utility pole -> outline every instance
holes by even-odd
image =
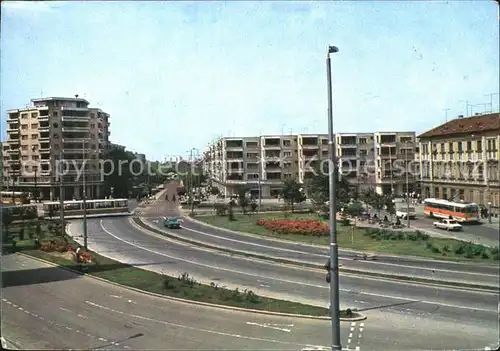
[[[84,247],[86,251],[88,248],[88,237],[87,218],[86,197],[86,158],[85,145],[85,141],[83,141],[82,144],[83,167],[83,177],[82,181],[83,185],[83,229]]]
[[[333,124],[333,109],[331,60],[330,55],[339,51],[337,47],[329,45],[328,49],[326,62],[327,68],[328,115],[328,131],[329,137],[328,148],[330,161],[329,168],[329,206],[330,256],[329,261],[331,263],[326,265],[330,275],[330,309],[332,328],[332,343],[331,347],[332,351],[342,351],[340,333],[339,271],[338,250],[336,227],[336,178],[337,174],[336,159],[336,147],[334,143]]]

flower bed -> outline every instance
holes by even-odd
[[[276,233],[283,234],[295,234],[315,236],[324,236],[329,234],[329,227],[325,224],[319,220],[307,219],[277,219],[271,220],[263,219],[259,219],[256,224],[262,226],[271,231]]]
[[[87,264],[95,262],[91,253],[87,251],[80,250],[78,254],[76,252],[71,244],[64,243],[60,243],[54,240],[50,240],[52,241],[41,243],[40,246],[40,250],[50,253],[55,252],[63,254],[66,253],[71,253],[75,255],[74,257],[78,255],[79,262]]]

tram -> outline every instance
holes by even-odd
[[[98,217],[121,216],[126,216],[132,214],[129,207],[128,199],[99,199],[95,200],[86,200],[86,215],[90,218]],[[69,219],[74,218],[81,218],[84,213],[83,200],[74,200],[70,201],[64,201],[64,217]],[[43,202],[43,213],[45,218],[55,218],[60,216],[60,201]]]

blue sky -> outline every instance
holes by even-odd
[[[6,110],[27,105],[30,98],[45,96],[71,96],[78,94],[111,114],[111,139],[134,151],[143,152],[151,159],[160,159],[168,155],[184,155],[192,147],[202,149],[217,136],[319,132],[327,131],[325,59],[327,45],[337,45],[341,51],[333,57],[335,131],[340,132],[364,132],[382,130],[412,130],[422,132],[444,121],[446,108],[450,117],[466,113],[466,99],[472,104],[490,103],[486,94],[499,92],[499,26],[497,5],[494,1],[330,2],[109,2],[62,2],[28,3],[2,2],[1,43],[1,82],[2,139],[4,139]],[[472,112],[482,112],[490,106],[475,106]],[[498,110],[499,96],[493,96],[493,109]]]

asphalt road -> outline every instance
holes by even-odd
[[[300,350],[309,345],[326,346],[330,339],[330,322],[229,311],[208,307],[180,303],[131,291],[87,277],[83,277],[22,256],[10,255],[2,259],[3,288],[2,301],[2,336],[19,349],[148,349],[152,350],[207,349],[251,349]],[[359,350],[446,349],[484,349],[491,337],[492,330],[454,322],[415,319],[410,316],[382,316],[374,314],[362,322],[341,322],[341,338],[344,349],[353,349],[358,346]]]
[[[449,281],[459,281],[499,287],[500,269],[498,265],[468,264],[431,260],[423,260],[384,255],[377,255],[374,261],[356,260],[357,253],[347,250],[340,250],[340,262],[344,268],[348,268],[397,275],[423,277],[421,278]],[[324,264],[328,256],[327,247],[321,247],[281,241],[263,237],[243,235],[239,233],[221,230],[192,221],[186,217],[181,229],[169,231],[174,234],[182,237],[212,245],[230,248],[234,250],[250,252],[257,254],[297,261],[310,262],[317,264]],[[163,230],[161,217],[178,214],[178,205],[170,201],[165,201],[163,196],[140,215],[144,221]],[[167,186],[167,191],[175,191],[172,183]]]
[[[452,282],[457,281],[488,285],[495,287],[499,287],[499,265],[475,265],[433,260],[422,260],[392,256],[376,255],[376,260],[362,260],[356,259],[357,254],[343,250],[340,258],[340,262],[344,268],[347,268],[405,276],[414,276],[429,279],[443,280]],[[255,236],[245,236],[238,233],[220,230],[191,221],[186,217],[181,230],[169,231],[177,235],[216,246],[226,247],[241,251],[245,251],[263,255],[296,261],[309,262],[317,264],[324,264],[328,257],[328,248],[266,239]],[[159,216],[143,217],[144,221],[150,225],[164,230]]]
[[[439,219],[425,217],[422,205],[412,205],[415,209],[417,217],[415,220],[410,220],[410,226],[428,231],[433,232],[439,235],[444,235],[454,237],[461,240],[470,241],[489,246],[499,246],[500,238],[500,230],[497,219],[495,223],[489,224],[487,219],[482,219],[480,224],[463,224],[463,230],[459,232],[449,232],[434,228],[433,223]],[[397,206],[404,206],[406,205],[398,202]],[[385,213],[389,218],[390,216],[382,210],[382,217]],[[402,222],[406,225],[406,220]]]
[[[329,289],[324,280],[325,273],[320,270],[293,267],[224,254],[174,242],[157,235],[148,234],[139,230],[123,218],[93,219],[88,222],[90,248],[108,257],[146,269],[174,276],[187,272],[197,280],[206,283],[212,282],[231,288],[250,289],[261,295],[323,306],[328,304]],[[461,320],[486,326],[496,326],[498,321],[497,308],[498,294],[454,289],[369,278],[363,276],[341,275],[341,308],[349,307],[369,311],[373,310],[432,318],[443,320]],[[70,231],[74,234],[81,233],[81,222],[71,222]]]

